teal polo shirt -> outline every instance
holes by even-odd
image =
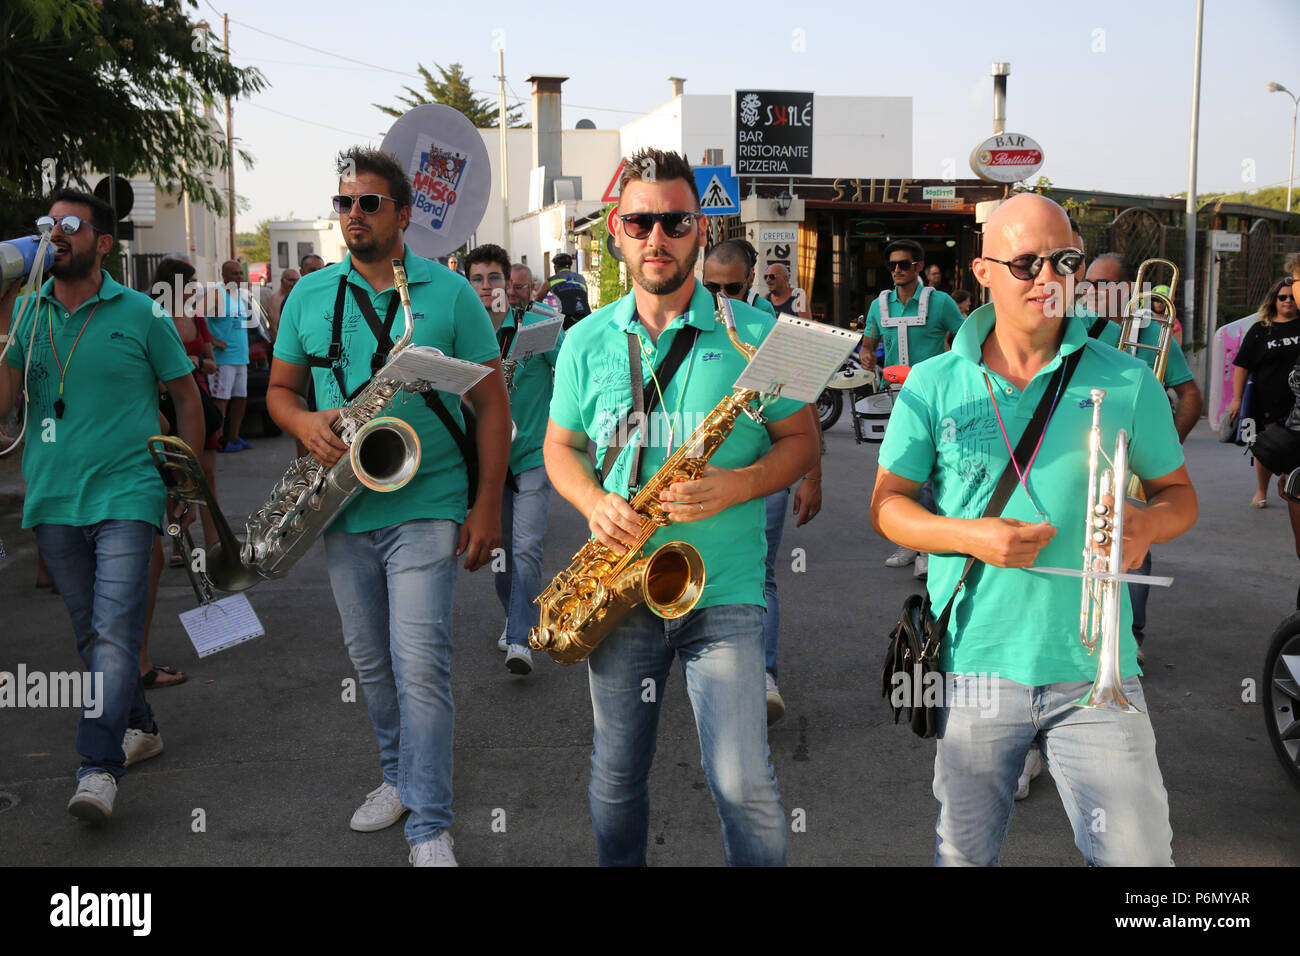
[[[982,344],[996,322],[992,303],[974,310],[955,339],[952,350],[912,369],[893,409],[880,454],[880,466],[910,481],[932,480],[939,515],[971,519],[980,517],[1010,457],[991,403],[986,373],[1012,448],[1016,445],[1062,357],[1084,348],[1085,352],[1052,417],[1026,482],[1032,501],[1018,485],[1001,515],[1029,522],[1039,521],[1039,507],[1058,532],[1036,559],[1037,566],[1081,568],[1087,495],[1088,437],[1092,419],[1091,388],[1105,389],[1101,420],[1103,450],[1112,455],[1118,429],[1129,432],[1130,469],[1142,478],[1160,478],[1182,466],[1183,456],[1164,392],[1143,362],[1087,337],[1083,319],[1071,315],[1058,355],[1033,378],[1023,393],[982,364]],[[1029,686],[1093,679],[1098,661],[1081,646],[1079,633],[1080,579],[977,564],[956,602],[949,634],[942,648],[941,665],[947,672],[995,674]],[[928,589],[936,613],[946,604],[960,575],[965,556],[935,554],[930,559]],[[1139,674],[1127,586],[1122,588],[1121,659],[1123,675]]]
[[[422,446],[417,474],[401,489],[387,493],[364,489],[354,495],[330,528],[337,531],[366,532],[416,519],[446,519],[463,523],[466,514],[467,476],[464,460],[447,429],[419,395],[400,392],[384,415],[403,419],[415,429]],[[416,256],[405,246],[404,251],[415,329],[412,344],[437,347],[446,355],[484,364],[499,356],[491,320],[470,283],[442,265]],[[374,290],[352,266],[349,254],[339,263],[304,276],[285,303],[273,354],[278,360],[306,366],[308,355],[326,357],[330,348],[335,305],[341,276],[367,296],[382,322],[395,289]],[[350,290],[344,298],[340,365],[348,395],[371,377],[371,359],[378,345]],[[319,409],[344,406],[345,398],[330,368],[311,368]],[[443,392],[435,393],[462,429],[465,425],[458,396]],[[399,340],[406,326],[402,308],[397,308],[391,338]]]
[[[776,318],[776,312],[774,307],[768,299],[761,295],[756,295],[751,303],[747,303],[753,307],[769,315],[774,319]]]
[[[945,351],[948,333],[957,333],[964,324],[964,319],[956,303],[945,293],[935,289],[930,298],[925,326],[907,327],[909,358],[913,366],[930,357],[941,354]],[[879,342],[883,333],[886,351],[885,366],[899,364],[898,327],[882,327],[880,319],[879,297],[873,300],[868,313],[865,337]],[[890,316],[905,317],[918,315],[922,287],[919,283],[906,307],[902,306],[896,287],[889,292]]]
[[[1177,341],[1171,341],[1166,366],[1164,380],[1165,386],[1171,388],[1192,381],[1193,377],[1182,350]],[[1161,328],[1158,323],[1150,322],[1139,330],[1139,343],[1151,347],[1137,350],[1137,357],[1143,359],[1149,368],[1153,368],[1157,353],[1153,350],[1159,339]],[[1108,321],[1098,337],[1098,341],[1117,348],[1119,344],[1120,326],[1118,322]],[[1083,310],[1079,314],[1083,318]]]
[[[511,446],[510,469],[515,475],[544,465],[542,448],[548,420],[548,412],[553,392],[554,371],[564,339],[562,331],[558,336],[555,348],[519,362],[513,378],[514,390],[510,393],[512,421],[516,427],[516,435]],[[523,327],[545,321],[546,317],[526,311],[523,315]],[[502,330],[517,326],[518,311],[512,308],[502,323]]]
[[[721,321],[715,320],[712,296],[697,280],[688,312],[670,321],[655,345],[635,315],[635,299],[631,293],[592,314],[570,329],[557,365],[549,417],[561,428],[586,434],[597,447],[596,462],[601,462],[614,426],[633,405],[626,333],[633,332],[640,338],[643,379],[649,383],[652,364],[657,367],[687,325],[699,330],[699,339],[666,388],[663,401],[649,423],[649,443],[641,456],[640,487],[652,477],[669,455],[669,441],[674,452],[729,391],[748,361],[732,344]],[[718,515],[696,522],[673,523],[653,534],[642,553],[647,554],[668,541],[686,541],[698,549],[706,567],[706,583],[698,608],[732,604],[765,605],[763,593],[767,547],[765,499],[759,498],[732,507]],[[742,413],[728,437],[710,459],[711,465],[734,469],[752,464],[772,446],[766,429]],[[772,318],[736,300],[733,306],[739,337],[748,344],[758,345],[775,324]],[[605,481],[605,489],[626,495],[631,441]],[[781,420],[806,406],[790,399],[778,399],[764,410],[769,421]]]
[[[249,361],[248,328],[250,324],[248,307],[240,295],[233,296],[223,288],[221,292],[221,313],[207,319],[209,330],[214,337],[226,343],[226,349],[214,349],[214,360],[216,365],[247,365]]]
[[[27,490],[24,501],[23,528],[45,523],[84,526],[107,520],[140,520],[158,527],[165,506],[166,490],[147,450],[147,439],[159,433],[157,382],[185,377],[194,371],[170,316],[148,296],[122,286],[103,270],[101,291],[70,314],[54,297],[54,279],[45,281],[38,315],[24,314],[23,298],[15,304],[11,346],[7,364],[22,370],[33,320],[36,326],[27,381],[29,407],[22,468]],[[59,399],[60,363],[64,364],[64,417],[57,418],[53,404]]]

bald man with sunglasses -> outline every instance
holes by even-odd
[[[1078,707],[1097,671],[1097,659],[1080,644],[1080,579],[1028,571],[1032,567],[1080,568],[1088,490],[1087,443],[1093,415],[1092,388],[1106,391],[1101,411],[1102,448],[1113,449],[1119,428],[1128,431],[1130,468],[1142,481],[1148,504],[1126,507],[1123,535],[1123,570],[1137,569],[1151,543],[1171,540],[1192,527],[1198,506],[1163,390],[1145,363],[1087,337],[1087,327],[1066,300],[1064,282],[1082,263],[1063,209],[1045,197],[1025,192],[1001,204],[989,220],[973,271],[993,300],[970,315],[948,352],[914,367],[898,399],[883,443],[870,517],[877,531],[899,544],[933,554],[927,587],[936,615],[952,598],[951,620],[937,660],[948,681],[938,715],[934,792],[941,806],[936,828],[935,865],[995,865],[1011,818],[1017,781],[1030,748],[1039,747],[1060,792],[1080,850],[1091,865],[1172,865],[1169,810],[1148,715]],[[997,515],[983,516],[1017,445],[1040,404],[1049,413],[1035,452],[1017,461],[1010,499]],[[1121,589],[1120,655],[1124,696],[1145,711],[1126,587]],[[938,513],[930,514],[916,500],[924,481],[933,481]],[[977,560],[963,588],[956,588],[968,555]]]

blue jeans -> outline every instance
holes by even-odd
[[[1138,645],[1141,646],[1143,637],[1139,636],[1146,625],[1146,607],[1150,589],[1149,585],[1135,582],[1128,585],[1133,617],[1133,626]],[[1150,576],[1152,569],[1152,555],[1149,550],[1142,564],[1136,573]]]
[[[410,810],[405,837],[412,846],[434,839],[451,825],[453,704],[450,682],[452,607],[459,525],[449,520],[416,520],[362,533],[331,532],[324,535],[329,571],[347,649],[359,678],[379,747],[383,780],[397,788],[403,805]]]
[[[661,620],[642,606],[634,610],[588,659],[594,730],[589,800],[600,865],[644,866],[649,826],[648,777],[655,750],[660,706],[674,655],[681,658],[701,746],[702,765],[721,820],[724,856],[728,865],[784,865],[786,860],[785,817],[768,749],[762,638],[762,608],[755,605],[726,605],[697,610],[677,620]]]
[[[506,571],[494,573],[494,583],[498,597],[507,616],[506,633],[508,643],[526,646],[530,629],[538,623],[540,608],[531,602],[543,591],[542,572],[543,542],[547,521],[551,488],[543,465],[523,472],[517,476],[518,492],[513,492],[507,486],[502,497],[502,545],[505,551]]]
[[[766,497],[766,531],[768,547],[766,561],[766,575],[764,589],[764,597],[767,606],[763,624],[765,649],[765,664],[767,672],[772,674],[773,680],[777,679],[780,614],[778,591],[775,580],[775,566],[781,542],[791,489],[785,488]]]
[[[146,699],[139,669],[139,657],[148,602],[149,572],[156,528],[139,520],[110,520],[87,526],[40,524],[35,529],[38,547],[71,617],[78,654],[91,674],[103,673],[103,710],[96,719],[81,715],[75,744],[83,759],[77,778],[105,771],[117,779],[125,773],[123,739],[127,729],[153,730],[154,716]]]
[[[1052,774],[1075,833],[1075,842],[1088,865],[1125,866],[1171,866],[1172,860],[1168,800],[1156,758],[1154,735],[1147,715],[1114,713],[1074,706],[1092,685],[1086,681],[1030,687],[1005,679],[956,674],[951,679],[955,699],[975,702],[979,681],[985,681],[992,707],[949,705],[940,711],[933,791],[941,806],[936,828],[935,865],[996,865],[1014,809],[1013,795],[1030,746],[1040,747],[1045,765]],[[1138,707],[1146,710],[1140,680],[1135,676],[1123,679],[1123,692]]]

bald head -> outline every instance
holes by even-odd
[[[222,280],[226,284],[239,282],[243,277],[243,267],[237,260],[228,260],[222,264],[221,270]]]
[[[1054,236],[1054,248],[1068,248],[1073,242],[1072,224],[1064,209],[1052,200],[1036,193],[1027,192],[1015,195],[998,206],[986,223],[983,234],[982,255],[1008,259],[1025,253],[1036,254],[1040,251],[1026,246],[1030,236]]]

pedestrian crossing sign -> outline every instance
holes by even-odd
[[[739,213],[739,180],[731,175],[729,166],[698,166],[694,170],[700,201],[702,215],[733,215]]]

